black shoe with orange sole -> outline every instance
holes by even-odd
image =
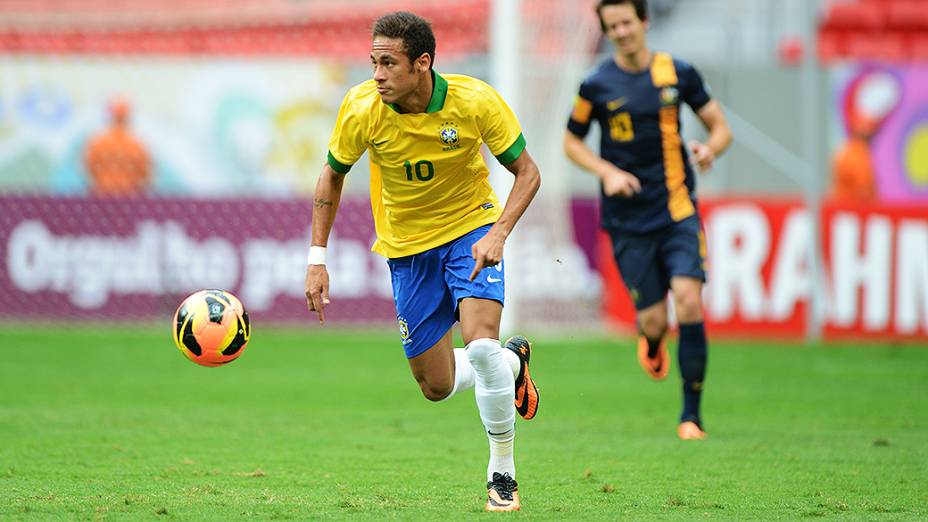
[[[491,481],[487,483],[488,494],[488,498],[486,506],[486,511],[517,511],[521,509],[517,482],[507,473],[500,474],[494,471]]]
[[[661,340],[657,353],[652,358],[649,353],[649,344],[648,340],[644,335],[639,336],[637,354],[639,363],[646,374],[655,380],[662,380],[667,377],[670,365],[670,361],[665,340]]]
[[[511,350],[520,358],[520,370],[515,382],[515,406],[518,413],[526,420],[530,420],[535,417],[539,403],[539,392],[529,373],[529,365],[531,354],[531,344],[524,336],[513,336],[506,341],[504,348]]]

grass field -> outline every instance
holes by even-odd
[[[669,382],[651,383],[637,367],[628,341],[622,344],[599,337],[554,341],[536,340],[532,367],[543,396],[537,419],[519,423],[515,452],[524,511],[516,514],[482,514],[487,445],[471,393],[434,405],[421,397],[393,333],[273,329],[257,327],[243,358],[224,368],[201,368],[187,361],[172,345],[167,330],[3,327],[0,340],[0,519],[371,519],[458,520],[464,518],[719,520],[766,520],[817,517],[876,520],[911,520],[928,518],[928,349],[879,346],[809,347],[756,342],[712,344],[704,414],[709,440],[682,443],[674,435],[679,396],[675,365]]]

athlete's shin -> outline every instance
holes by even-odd
[[[700,322],[692,324],[679,324],[679,363],[681,375],[683,379],[683,388],[684,406],[681,421],[691,420],[698,423],[700,419],[700,402],[705,376],[707,360],[707,344],[704,323]]]
[[[473,367],[475,374],[475,394],[481,418],[488,432],[492,434],[502,434],[511,431],[514,425],[515,411],[513,403],[514,378],[510,366],[504,357],[503,351],[498,340],[482,338],[469,343],[466,350],[468,359]]]

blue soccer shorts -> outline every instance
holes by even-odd
[[[482,269],[473,282],[468,279],[475,265],[471,247],[488,232],[490,225],[484,225],[450,242],[418,254],[387,260],[391,272],[392,284],[401,339],[407,358],[416,357],[435,345],[451,328],[458,318],[458,305],[463,298],[478,298],[494,300],[504,304],[504,276],[503,263]]]
[[[699,217],[695,214],[663,229],[651,233],[639,235],[629,234],[615,230],[608,230],[613,244],[613,253],[621,275],[637,310],[642,310],[665,299],[670,286],[671,278],[677,276],[692,277],[706,282],[705,264],[705,241]]]

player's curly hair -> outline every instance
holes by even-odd
[[[428,53],[431,60],[430,68],[434,64],[436,43],[434,34],[428,21],[412,13],[404,11],[399,11],[384,15],[377,19],[373,26],[372,37],[382,36],[388,38],[398,38],[403,40],[410,62],[413,62],[423,54]]]
[[[634,7],[636,14],[640,20],[645,21],[648,19],[648,11],[647,0],[600,0],[595,8],[600,21],[601,27],[604,33],[606,32],[605,24],[603,23],[601,11],[604,6],[613,5],[630,4]]]

